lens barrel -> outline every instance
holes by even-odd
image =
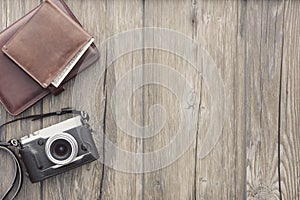
[[[47,156],[49,160],[55,164],[60,165],[65,165],[73,161],[76,157],[78,153],[78,145],[76,139],[71,135],[67,133],[57,133],[48,139],[45,146],[45,151]]]

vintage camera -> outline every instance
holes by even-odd
[[[81,112],[81,115],[40,130],[22,138],[21,137],[20,143],[21,147],[20,151],[20,155],[27,170],[27,172],[31,182],[38,182],[53,176],[67,171],[98,159],[99,157],[92,135],[92,132],[88,123],[88,116],[86,112]]]

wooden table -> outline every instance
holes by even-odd
[[[113,46],[103,46],[108,38],[125,31],[130,31],[146,27],[159,27],[174,30],[189,38],[195,44],[200,44],[211,57],[224,84],[224,98],[212,99],[211,91],[202,77],[187,60],[171,52],[162,49],[148,48],[137,49],[119,57],[112,64],[103,62],[111,55],[102,54],[99,61],[65,86],[65,92],[55,97],[50,95],[25,112],[21,116],[58,110],[63,107],[76,105],[81,109],[86,109],[97,117],[90,121],[97,133],[105,133],[106,141],[110,141],[118,147],[134,154],[141,153],[145,159],[140,167],[133,159],[131,168],[126,172],[115,162],[111,167],[100,160],[34,185],[26,178],[18,199],[173,199],[279,199],[281,190],[283,199],[300,199],[300,135],[299,131],[300,107],[299,79],[300,75],[300,20],[300,1],[211,1],[193,0],[189,1],[125,0],[104,1],[100,0],[67,0],[68,4],[83,25],[95,38],[100,51],[123,48],[120,44]],[[159,104],[165,109],[166,121],[156,135],[146,138],[129,135],[131,130],[129,124],[126,130],[122,129],[113,115],[114,109],[117,105],[112,102],[112,96],[119,81],[126,74],[132,87],[137,79],[143,83],[150,79],[160,76],[159,80],[168,79],[170,84],[180,88],[180,82],[172,81],[172,72],[171,68],[191,82],[193,90],[190,106],[182,108],[190,110],[197,123],[190,123],[190,131],[195,137],[191,138],[191,144],[178,159],[164,167],[158,165],[170,157],[153,158],[153,162],[146,160],[147,153],[156,151],[170,144],[174,139],[182,121],[180,109],[183,104],[170,89],[158,84],[148,84],[136,89],[129,99],[124,98],[124,104],[128,109],[128,116],[137,127],[150,127],[154,129],[161,124],[160,114],[153,105]],[[41,2],[38,0],[0,0],[0,29],[2,30]],[[217,123],[211,117],[214,111],[213,102],[220,102],[224,100],[224,124],[216,144],[206,157],[201,156],[201,151],[210,122]],[[58,118],[54,117],[35,122],[23,121],[7,127],[0,137],[2,139],[18,138],[67,118],[65,116]],[[1,152],[0,173],[0,194],[2,194],[10,180],[12,162],[8,156]],[[124,159],[116,152],[105,149],[104,159],[116,162]],[[153,69],[146,67],[150,62],[168,66],[169,73],[158,73]],[[78,98],[78,91],[89,91],[88,82],[97,79],[94,91]],[[14,119],[0,106],[1,122]],[[108,69],[101,75],[94,72],[104,63]],[[103,138],[95,134],[99,146]],[[143,31],[143,40],[147,40],[147,31]],[[124,45],[135,43],[135,40],[124,42]],[[144,129],[140,128],[142,136],[147,136]],[[144,173],[132,173],[145,168]],[[199,50],[196,45],[191,56]],[[99,153],[103,156],[103,149],[99,149]],[[140,71],[134,71],[141,65]],[[280,142],[280,153],[277,149]],[[202,65],[202,70],[208,66]],[[135,72],[141,72],[137,77]],[[280,169],[277,163],[280,159]]]

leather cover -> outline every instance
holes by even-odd
[[[17,115],[19,114],[40,100],[51,92],[55,94],[63,91],[62,86],[56,89],[50,85],[47,89],[44,88],[33,79],[8,57],[2,52],[0,52],[0,100],[6,110],[12,115]],[[75,76],[80,72],[95,62],[99,57],[99,52],[94,43],[93,43],[77,63],[72,70],[64,80],[62,84],[66,83],[69,80]],[[35,14],[40,6],[39,6],[30,12],[0,33],[0,47],[3,47],[16,32]],[[51,0],[55,5],[59,7],[62,11],[71,17],[75,22],[79,24],[78,20],[76,18],[71,11],[67,6],[63,0]]]
[[[31,18],[17,32],[2,48],[3,52],[22,68],[26,72],[43,87],[47,88],[54,80],[65,68],[67,65],[76,55],[92,38],[86,31],[50,1],[45,1]]]

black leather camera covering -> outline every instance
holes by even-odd
[[[63,132],[68,133],[76,139],[78,146],[78,153],[77,157],[83,155],[84,155],[82,159],[76,161],[66,165],[55,168],[50,168],[56,165],[49,160],[46,154],[45,149],[45,145],[48,139],[38,139],[34,140],[27,144],[23,145],[20,150],[20,154],[23,162],[27,170],[30,179],[32,183],[39,182],[48,178],[65,172],[93,161],[98,160],[99,156],[98,152],[88,125],[84,125],[84,126],[68,130]]]

